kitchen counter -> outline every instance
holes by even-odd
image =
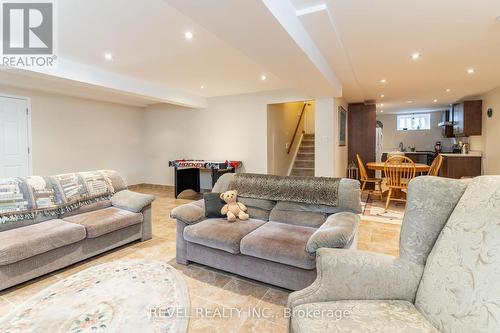
[[[442,156],[447,157],[482,157],[482,152],[478,151],[471,151],[467,154],[457,153],[441,153]]]
[[[440,176],[450,178],[454,178],[459,179],[465,177],[475,177],[481,175],[482,171],[482,153],[478,151],[470,151],[469,154],[465,154],[457,153],[459,154],[446,153],[440,154],[443,156],[443,160],[442,165],[440,171]]]

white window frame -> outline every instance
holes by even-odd
[[[405,114],[397,115],[396,122],[397,131],[425,131],[431,129],[431,123],[430,125],[431,117],[431,113],[419,113],[417,114]],[[423,127],[415,127],[421,122],[423,122]],[[419,119],[415,122],[415,118]]]

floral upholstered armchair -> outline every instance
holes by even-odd
[[[317,264],[318,276],[316,281],[305,289],[292,293],[288,302],[292,312],[289,331],[297,333],[323,332],[500,332],[500,176],[482,176],[469,181],[448,179],[425,176],[412,180],[409,189],[407,206],[401,232],[399,258],[366,252],[325,249],[318,250]]]

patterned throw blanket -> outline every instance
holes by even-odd
[[[92,171],[88,172],[73,173],[44,177],[38,176],[20,177],[0,179],[0,223],[13,222],[17,221],[34,219],[37,214],[44,216],[56,216],[95,202],[108,199],[115,191],[111,177],[114,171]]]
[[[257,198],[278,201],[287,201],[314,204],[320,204],[332,206],[337,206],[338,202],[338,190],[340,178],[314,177],[289,177],[258,174],[246,174],[244,173],[235,175],[229,186],[230,189],[238,191],[238,195],[242,197]]]

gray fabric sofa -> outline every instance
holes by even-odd
[[[295,333],[338,332],[500,332],[500,176],[484,176],[475,178],[471,181],[457,180],[425,176],[411,180],[408,191],[408,200],[400,238],[400,258],[359,251],[341,251],[333,249],[319,249],[317,260],[318,277],[312,285],[289,295],[288,305],[291,310],[290,330]]]
[[[181,264],[198,263],[292,290],[297,290],[305,287],[312,283],[316,277],[315,253],[319,245],[346,248],[355,248],[359,218],[357,214],[361,212],[360,187],[358,180],[341,179],[338,188],[338,206],[315,205],[296,202],[277,201],[240,196],[238,200],[247,205],[250,220],[229,223],[225,218],[206,218],[203,200],[180,206],[172,210],[171,217],[177,219],[176,252],[176,261]],[[215,185],[212,192],[220,193],[226,191],[230,186],[236,174],[224,174]]]
[[[102,175],[102,181],[108,184],[110,190],[99,196],[93,195],[84,198],[69,200],[63,191],[55,195],[62,187],[53,191],[53,187],[61,185],[54,180],[59,176],[13,178],[0,180],[4,194],[8,190],[12,191],[9,196],[20,198],[19,202],[26,202],[34,196],[35,190],[27,190],[25,184],[44,184],[43,195],[49,193],[54,202],[49,213],[40,208],[28,207],[23,213],[26,218],[22,220],[15,220],[14,216],[20,217],[19,208],[3,198],[3,211],[0,211],[0,279],[0,291],[7,288],[54,271],[112,249],[137,240],[146,240],[152,238],[151,206],[154,196],[128,191],[125,182],[115,171],[95,171],[86,174],[95,179],[95,175]],[[92,188],[96,183],[82,181],[81,173],[69,174],[81,188],[89,187],[91,193],[97,189]],[[18,189],[23,185],[24,199]],[[46,204],[46,199],[42,198],[37,202]],[[4,208],[8,205],[12,206],[12,211]],[[69,179],[64,174],[59,179]],[[68,183],[64,183],[65,188],[69,188]]]

